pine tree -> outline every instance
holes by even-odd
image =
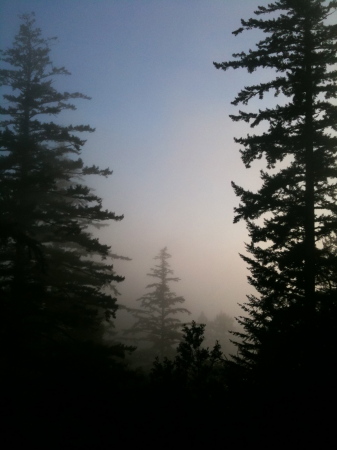
[[[90,133],[94,131],[89,125],[64,125],[47,119],[57,116],[64,111],[76,109],[73,100],[90,98],[80,93],[59,92],[54,86],[54,80],[60,75],[70,75],[64,67],[55,67],[50,58],[50,44],[55,38],[43,38],[40,29],[35,27],[35,19],[33,14],[21,16],[22,23],[11,48],[1,52],[0,80],[4,93],[0,112],[2,116],[0,140],[0,200],[1,222],[0,263],[0,287],[2,299],[2,311],[6,320],[6,333],[15,334],[21,327],[26,340],[44,338],[48,341],[69,339],[84,340],[94,337],[99,332],[100,320],[105,315],[106,319],[113,317],[116,311],[116,285],[124,279],[114,273],[111,260],[114,256],[109,246],[101,243],[91,232],[92,227],[97,227],[110,221],[120,221],[123,217],[102,208],[102,200],[83,181],[86,175],[109,176],[112,172],[108,169],[102,170],[95,166],[86,167],[79,155],[86,141],[80,137],[80,133]]]
[[[232,103],[246,106],[252,99],[269,100],[265,107],[255,112],[243,111],[231,116],[232,120],[246,122],[254,129],[264,125],[261,132],[234,139],[241,147],[242,159],[247,169],[257,159],[265,158],[267,169],[261,172],[262,187],[255,193],[232,183],[235,192],[241,201],[235,212],[234,223],[245,219],[251,241],[245,248],[251,256],[241,255],[250,268],[249,282],[259,295],[251,295],[242,307],[247,316],[238,319],[244,328],[243,341],[237,345],[239,352],[236,363],[245,369],[248,377],[252,369],[258,370],[264,383],[274,383],[279,378],[282,389],[298,377],[299,384],[310,378],[312,383],[318,373],[328,374],[336,354],[336,272],[337,262],[336,253],[326,244],[333,237],[337,227],[336,201],[337,191],[337,136],[337,108],[334,100],[337,96],[337,72],[334,66],[337,62],[337,26],[328,24],[337,7],[337,1],[311,0],[280,0],[255,10],[256,19],[242,20],[242,27],[232,33],[237,36],[244,31],[254,29],[265,33],[266,37],[258,42],[255,49],[235,54],[232,61],[214,63],[216,68],[225,70],[245,68],[250,74],[261,68],[276,74],[271,80],[244,87]],[[270,92],[278,99],[278,104],[270,107]]]
[[[169,276],[173,274],[167,259],[171,257],[165,246],[154,259],[160,261],[147,275],[157,279],[157,281],[148,285],[147,288],[152,290],[137,300],[140,302],[140,308],[133,311],[133,315],[137,320],[133,326],[128,332],[139,336],[140,339],[151,342],[154,350],[160,357],[167,356],[172,352],[174,345],[181,339],[181,333],[179,330],[182,326],[180,320],[175,315],[183,313],[191,314],[188,310],[184,308],[175,306],[175,305],[184,303],[185,299],[171,291],[169,284],[171,282],[178,282],[179,278]]]
[[[200,400],[204,397],[210,398],[212,394],[218,396],[224,387],[222,374],[224,366],[224,358],[220,344],[217,340],[212,343],[213,346],[211,350],[204,345],[204,340],[205,324],[197,324],[194,320],[190,325],[185,324],[183,327],[183,334],[178,346],[175,358],[171,360],[167,358],[160,362],[158,357],[155,359],[151,373],[152,382],[160,384],[171,396],[175,391],[175,396],[181,394],[182,390],[188,391],[192,396]]]

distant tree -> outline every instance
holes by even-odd
[[[184,308],[175,306],[175,305],[184,303],[185,299],[171,291],[169,284],[171,282],[178,282],[179,278],[169,276],[174,273],[170,268],[168,260],[171,256],[164,247],[154,259],[160,261],[147,275],[157,279],[157,281],[146,286],[152,290],[137,300],[140,302],[140,308],[132,311],[132,313],[137,320],[131,329],[127,330],[127,333],[131,333],[138,336],[140,340],[150,341],[153,345],[153,350],[158,353],[161,357],[166,356],[172,352],[174,345],[181,339],[181,332],[178,330],[182,327],[180,319],[174,316],[183,313],[191,314],[188,310]]]
[[[215,64],[216,68],[223,70],[245,68],[250,74],[261,68],[266,69],[263,82],[242,88],[232,104],[246,106],[250,101],[268,99],[267,107],[254,111],[241,111],[231,119],[248,123],[252,129],[264,124],[261,134],[255,133],[234,140],[241,145],[242,160],[247,168],[257,159],[265,158],[267,170],[261,171],[262,187],[255,193],[233,184],[234,191],[241,201],[236,210],[235,222],[246,220],[251,241],[246,247],[251,256],[241,256],[250,268],[249,282],[257,291],[259,295],[250,295],[243,308],[246,314],[239,319],[244,328],[237,362],[245,371],[248,379],[253,370],[255,383],[258,378],[262,386],[279,386],[278,396],[291,387],[296,391],[304,386],[317,384],[318,379],[335,378],[337,297],[336,280],[337,254],[327,245],[337,228],[336,191],[337,165],[337,107],[335,101],[337,94],[336,48],[337,42],[337,26],[328,22],[336,12],[337,2],[320,0],[281,0],[258,8],[255,13],[258,17],[242,21],[242,27],[233,32],[236,36],[246,30],[257,30],[265,33],[265,38],[258,42],[255,49],[233,55],[234,60]],[[279,99],[273,108],[269,92]]]
[[[231,341],[233,339],[232,332],[237,331],[236,324],[233,317],[230,316],[225,313],[221,312],[216,315],[214,319],[208,319],[204,313],[201,313],[197,321],[198,324],[205,324],[204,337],[204,345],[208,346],[212,345],[217,340],[221,345],[222,350],[225,355],[228,356],[231,354],[236,353],[236,348]]]
[[[87,175],[109,176],[112,172],[108,169],[101,170],[97,166],[87,167],[79,156],[85,141],[78,135],[95,131],[89,125],[62,125],[58,122],[48,121],[48,117],[57,117],[61,112],[76,109],[71,100],[89,98],[79,93],[58,92],[54,83],[57,76],[70,74],[64,67],[55,67],[50,58],[50,43],[56,38],[43,38],[40,29],[35,27],[35,19],[33,14],[21,16],[22,23],[11,48],[1,52],[2,67],[0,71],[0,79],[4,94],[0,112],[4,119],[0,123],[0,208],[1,212],[0,261],[0,291],[2,299],[1,309],[7,319],[5,329],[17,337],[21,329],[25,341],[85,340],[100,336],[100,322],[103,317],[110,319],[116,315],[116,284],[124,279],[114,273],[111,260],[117,256],[112,253],[109,246],[101,243],[91,232],[92,227],[97,227],[110,221],[120,221],[123,217],[102,208],[102,201],[83,181]]]

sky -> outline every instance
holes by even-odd
[[[234,137],[245,136],[250,130],[244,124],[232,122],[228,115],[237,113],[238,108],[230,104],[240,89],[266,77],[265,73],[250,75],[244,70],[224,72],[215,68],[212,63],[230,60],[233,53],[247,50],[263,37],[253,30],[235,37],[231,32],[240,27],[240,18],[249,19],[258,5],[266,5],[270,0],[57,0],[0,0],[0,48],[10,47],[21,23],[17,15],[35,11],[37,26],[41,28],[43,37],[59,37],[52,47],[51,58],[55,66],[65,66],[72,74],[55,79],[55,85],[60,91],[79,92],[90,96],[91,100],[77,100],[77,111],[67,111],[58,119],[65,124],[90,124],[96,131],[88,135],[82,154],[83,162],[114,170],[110,178],[93,178],[87,181],[103,199],[103,207],[125,216],[121,222],[114,222],[99,231],[100,240],[109,245],[114,253],[130,257],[132,261],[115,261],[116,272],[126,278],[119,286],[121,304],[136,306],[135,300],[146,292],[145,286],[153,280],[145,276],[156,263],[153,259],[164,246],[172,256],[170,262],[175,274],[181,281],[172,285],[172,290],[186,299],[185,306],[197,317],[203,310],[210,319],[220,312],[237,316],[243,313],[239,305],[253,289],[248,285],[246,265],[238,255],[245,252],[244,242],[250,242],[244,223],[233,224],[234,208],[239,202],[231,187],[231,181],[251,190],[258,189],[261,163],[246,170],[240,158],[239,145],[234,142]]]

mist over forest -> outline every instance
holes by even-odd
[[[0,50],[0,265],[1,371],[0,406],[2,414],[1,442],[4,448],[106,448],[110,445],[191,448],[227,446],[266,448],[331,447],[335,426],[337,325],[337,55],[337,0],[303,0],[206,2],[202,0],[166,1],[78,1],[4,0],[0,5],[2,33]]]

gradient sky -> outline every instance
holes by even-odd
[[[245,295],[252,291],[246,280],[247,273],[244,262],[239,257],[248,238],[244,223],[233,225],[233,209],[238,203],[230,184],[232,180],[247,188],[255,189],[259,184],[259,169],[264,165],[257,164],[247,171],[241,162],[238,145],[232,139],[246,134],[250,130],[242,124],[233,123],[228,115],[238,111],[230,103],[242,87],[268,76],[265,72],[251,76],[245,71],[218,71],[212,63],[231,59],[232,53],[249,49],[262,37],[255,31],[234,37],[231,32],[239,27],[241,18],[250,18],[258,5],[266,5],[270,1],[260,0],[0,0],[1,49],[9,48],[19,28],[19,14],[34,11],[44,37],[58,36],[58,42],[53,44],[51,58],[56,66],[65,66],[73,75],[56,79],[55,84],[60,90],[79,91],[91,97],[90,101],[77,101],[77,111],[66,112],[57,119],[65,124],[89,124],[97,130],[89,136],[82,155],[85,163],[108,167],[115,173],[108,179],[89,179],[90,183],[104,200],[104,207],[125,216],[124,220],[101,230],[99,234],[103,242],[111,245],[114,252],[132,258],[132,262],[116,261],[116,271],[127,278],[119,287],[121,303],[131,304],[145,292],[145,287],[151,280],[146,275],[160,249],[167,246],[175,276],[181,277],[181,281],[172,286],[172,290],[186,298],[186,307],[196,315],[203,311],[211,318],[220,311],[235,315],[242,313],[237,303],[245,302]]]

